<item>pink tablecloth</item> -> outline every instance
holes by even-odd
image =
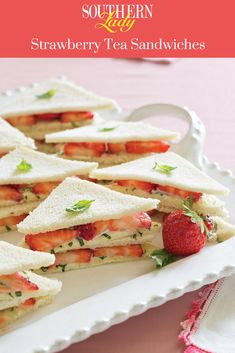
[[[55,75],[66,74],[79,84],[100,94],[112,97],[126,110],[132,110],[140,105],[156,102],[168,102],[187,106],[196,111],[207,127],[207,139],[205,151],[210,160],[217,161],[225,168],[229,168],[235,171],[234,137],[235,125],[235,106],[234,102],[235,82],[235,59],[180,59],[169,65],[162,65],[151,62],[135,60],[109,59],[0,59],[0,90],[10,89],[19,85],[41,80]],[[184,317],[185,311],[189,309],[191,301],[196,297],[197,293],[193,292],[137,317],[133,318],[122,324],[116,326],[103,333],[96,335],[81,343],[73,345],[62,353],[89,353],[93,352],[100,353],[121,353],[125,352],[132,353],[146,352],[151,353],[183,353],[183,347],[178,342],[177,338],[180,328],[179,323]]]

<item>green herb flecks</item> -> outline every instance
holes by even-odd
[[[82,126],[78,123],[74,121],[71,121],[71,125],[74,129],[75,128]]]
[[[47,272],[48,268],[49,267],[43,266],[40,268],[42,272]]]
[[[24,173],[28,172],[32,169],[32,165],[29,163],[24,159],[22,159],[22,160],[17,166],[17,170],[22,173]]]
[[[5,227],[8,232],[12,230],[10,226],[6,225]]]
[[[56,92],[56,91],[55,89],[51,89],[46,92],[40,95],[35,96],[38,98],[36,99],[48,99],[54,96]]]
[[[87,210],[95,200],[81,200],[79,201],[70,207],[66,208],[66,212],[71,213],[81,213]]]
[[[105,233],[104,233],[100,236],[103,236],[110,240],[111,238],[111,236],[109,234]]]
[[[106,258],[106,256],[100,256],[98,257],[102,260]]]
[[[68,243],[68,246],[71,247],[73,246],[73,242],[72,241]]]
[[[22,296],[22,292],[20,291],[16,291],[15,294],[16,297],[21,297]]]
[[[83,238],[79,237],[77,237],[77,241],[78,240],[81,247],[84,246],[84,242]]]
[[[174,170],[178,168],[176,167],[175,167],[168,165],[161,165],[156,162],[155,163],[155,164],[153,168],[151,168],[155,171],[165,174],[169,174]]]
[[[64,272],[65,272],[65,267],[66,269],[67,264],[60,264],[55,266],[58,268],[61,268],[61,271]]]
[[[161,268],[180,259],[181,258],[177,256],[169,253],[165,248],[158,250],[154,250],[149,256],[150,258],[154,260],[156,264],[156,268]]]

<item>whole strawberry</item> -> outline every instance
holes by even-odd
[[[162,235],[163,235],[164,248],[171,254],[179,256],[185,256],[193,254],[198,252],[205,246],[207,238],[207,228],[203,220],[195,211],[189,210],[178,210],[171,213],[164,218]]]

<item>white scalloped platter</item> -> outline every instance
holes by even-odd
[[[94,268],[68,272],[50,276],[60,278],[63,283],[63,289],[52,304],[33,313],[21,319],[13,326],[11,331],[0,337],[0,351],[6,353],[49,353],[59,351],[76,342],[82,341],[91,335],[102,331],[115,324],[122,322],[132,316],[140,314],[152,307],[158,306],[169,300],[180,296],[187,292],[197,289],[206,284],[213,282],[222,277],[232,275],[235,271],[235,237],[220,244],[210,245],[197,254],[183,259],[160,270],[155,270],[153,262],[149,260],[130,263],[115,264]],[[228,199],[228,207],[232,215],[235,214],[235,182],[230,172],[221,171],[217,165],[209,163],[201,154],[205,133],[203,125],[194,113],[184,108],[163,104],[158,104],[140,108],[128,116],[126,120],[139,120],[154,115],[170,113],[179,118],[188,121],[190,127],[188,132],[181,142],[177,145],[173,149],[190,160],[196,165],[205,169],[208,174],[230,188],[231,194]],[[15,232],[4,233],[0,238],[16,244],[21,236]]]

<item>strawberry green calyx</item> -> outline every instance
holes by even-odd
[[[163,267],[180,259],[180,257],[169,253],[166,249],[162,248],[164,249],[154,250],[154,251],[150,253],[149,257],[154,260],[156,264],[156,268],[159,269]]]
[[[217,230],[217,224],[208,216],[201,215],[195,211],[193,209],[193,200],[192,193],[187,201],[187,199],[183,200],[183,205],[184,215],[190,217],[192,223],[196,223],[200,226],[200,230],[203,235],[205,232],[208,239],[213,238]]]

